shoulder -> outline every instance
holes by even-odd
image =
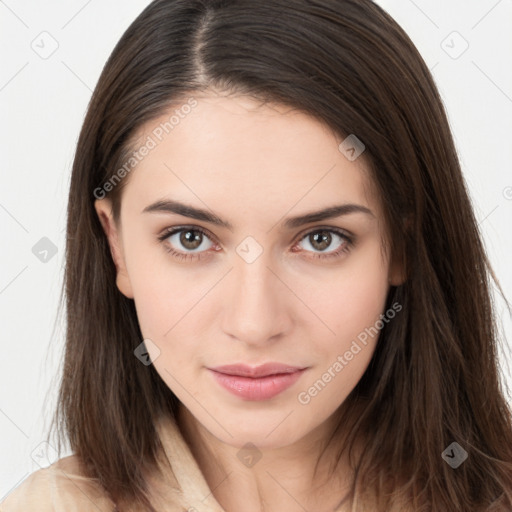
[[[84,476],[81,470],[79,458],[74,454],[60,459],[47,468],[37,470],[28,476],[24,481],[11,491],[0,505],[0,512],[85,512],[89,510],[97,512],[111,512],[115,511],[115,505],[108,497],[101,486],[94,480]]]
[[[43,512],[53,510],[49,498],[49,482],[48,467],[37,471],[29,475],[26,479],[7,495],[7,497],[0,504],[0,512],[16,512],[24,510],[36,510],[36,507]]]

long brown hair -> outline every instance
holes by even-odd
[[[138,16],[119,41],[104,68],[90,102],[76,149],[69,194],[65,278],[67,333],[62,381],[52,426],[58,426],[59,443],[67,434],[71,448],[80,458],[88,475],[98,480],[117,503],[139,503],[152,511],[143,471],[153,467],[161,446],[155,431],[155,420],[162,412],[175,418],[178,400],[151,365],[145,367],[132,353],[142,340],[133,300],[128,299],[116,288],[116,271],[105,235],[94,208],[97,191],[115,175],[133,150],[131,138],[140,126],[158,116],[179,99],[210,88],[247,94],[262,100],[286,104],[316,117],[343,137],[354,133],[365,145],[373,181],[382,200],[391,241],[391,258],[403,260],[408,276],[402,285],[390,288],[388,306],[398,301],[404,309],[382,329],[376,351],[364,376],[343,405],[343,428],[349,430],[348,443],[362,436],[365,448],[356,462],[350,501],[353,510],[362,510],[365,495],[372,494],[379,510],[388,510],[397,498],[408,498],[411,510],[445,511],[512,510],[512,421],[497,363],[498,338],[490,286],[494,279],[470,202],[442,101],[430,72],[411,40],[390,16],[370,0],[155,0]],[[468,460],[453,470],[440,455],[454,441],[468,453]],[[119,220],[121,195],[128,175],[107,194],[113,201],[114,219]]]

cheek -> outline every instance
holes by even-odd
[[[197,315],[200,310],[201,298],[204,294],[196,285],[195,289],[190,283],[184,283],[186,291],[182,291],[182,284],[179,279],[166,280],[167,286],[160,282],[154,283],[148,279],[156,279],[153,274],[134,288],[134,298],[137,315],[142,334],[147,338],[158,340],[163,344],[168,344],[177,336],[181,337],[185,328],[190,339],[191,325],[194,325],[194,336],[200,333]],[[187,339],[182,339],[183,347],[187,346]]]
[[[179,395],[180,386],[190,389],[194,389],[194,379],[199,368],[198,355],[204,353],[204,341],[212,338],[208,330],[213,324],[212,295],[207,293],[219,278],[216,274],[206,278],[195,278],[180,269],[170,269],[170,265],[160,265],[141,271],[133,282],[134,299],[137,316],[143,339],[150,339],[154,348],[150,348],[150,343],[146,344],[155,368],[167,385],[182,399],[187,398]]]
[[[337,340],[335,344],[336,348],[342,348],[366,329],[374,325],[384,311],[387,296],[389,288],[387,262],[382,260],[379,246],[375,243],[373,247],[367,247],[365,251],[357,251],[347,260],[346,265],[339,266],[339,271],[333,272],[328,279],[323,279],[317,288],[313,300],[312,309],[319,312],[319,316],[330,328],[335,334],[331,336],[331,345],[333,340]]]
[[[180,280],[179,272],[171,272],[171,267],[165,261],[166,254],[164,249],[159,247],[152,247],[148,244],[137,244],[132,240],[126,240],[127,257],[126,263],[132,289],[139,323],[143,337],[155,340],[162,340],[167,333],[185,312],[185,306],[188,301],[186,291],[192,288],[184,288]]]
[[[382,325],[379,320],[384,311],[388,289],[387,268],[380,258],[379,250],[372,258],[364,258],[340,272],[336,279],[330,281],[325,297],[329,299],[317,304],[322,318],[335,334],[325,331],[325,327],[319,323],[318,330],[323,329],[323,335],[316,337],[320,341],[314,344],[318,363],[300,391],[298,402],[307,409],[311,407],[318,411],[334,411],[347,397],[357,384],[366,370],[374,352]]]
[[[181,266],[171,259],[163,245],[148,239],[148,233],[141,230],[138,234],[133,231],[125,240],[126,256],[126,265],[132,289],[139,322],[142,333],[145,338],[165,340],[166,334],[172,332],[175,325],[179,327],[180,319],[187,320],[186,315],[198,303],[208,290],[209,283],[190,272],[189,267]]]

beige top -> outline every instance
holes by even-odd
[[[60,459],[47,468],[37,470],[31,474],[0,503],[0,512],[148,512],[134,506],[118,510],[103,488],[97,481],[84,477],[79,468],[78,458],[75,454]],[[150,475],[148,482],[154,508],[160,512],[226,512],[215,499],[189,447],[174,420],[165,417],[157,421],[156,428],[164,448],[164,454],[159,454],[158,461],[161,470],[160,474]],[[389,507],[385,512],[404,512],[413,509],[403,504],[395,507]],[[376,512],[379,507],[369,506],[364,508],[364,512]]]
[[[97,482],[87,478],[80,474],[77,455],[71,455],[60,459],[48,467],[33,472],[0,503],[0,512],[115,512],[116,506]],[[154,505],[157,510],[164,512],[226,512],[215,499],[195,459],[175,422],[169,418],[164,418],[157,423],[157,429],[164,447],[165,455],[160,461],[163,473],[162,478],[151,478],[149,484],[155,496]]]

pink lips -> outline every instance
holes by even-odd
[[[277,395],[294,384],[306,369],[302,367],[297,367],[276,363],[268,363],[257,367],[251,367],[243,364],[231,365],[226,365],[212,368],[208,368],[212,373],[217,382],[227,390],[239,397],[248,400],[267,400]]]

